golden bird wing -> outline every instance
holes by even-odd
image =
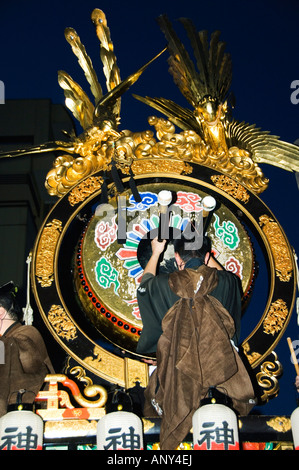
[[[77,83],[64,71],[58,71],[58,82],[60,86],[64,91],[65,99],[65,103],[68,108],[72,113],[75,118],[79,121],[83,129],[90,127],[93,123],[94,106],[87,95]]]
[[[186,108],[184,108],[172,101],[168,99],[162,98],[158,98],[142,97],[133,93],[133,97],[157,110],[166,116],[168,120],[183,130],[192,130],[201,136],[201,128],[192,111]]]
[[[73,52],[76,56],[78,60],[80,66],[84,72],[86,78],[90,86],[91,91],[95,99],[95,104],[99,101],[103,95],[101,86],[99,82],[91,60],[86,51],[84,46],[81,42],[80,38],[77,33],[73,28],[66,28],[65,33],[66,39],[71,46]]]
[[[163,15],[158,18],[158,23],[166,38],[168,45],[167,45],[170,56],[168,60],[169,66],[169,71],[173,77],[175,83],[178,87],[183,95],[194,108],[201,99],[201,83],[195,68],[195,66],[189,55],[172,26],[166,15]]]
[[[98,38],[100,42],[100,56],[103,66],[103,71],[106,78],[106,86],[109,93],[112,90],[121,83],[120,71],[118,67],[113,45],[110,34],[110,30],[107,25],[106,17],[103,11],[99,9],[94,9],[91,16],[92,21],[96,29],[96,33]],[[121,102],[120,97],[116,102],[114,108],[114,113],[119,116],[120,114],[120,106]]]
[[[267,131],[263,131],[255,126],[241,121],[233,120],[226,125],[226,132],[227,142],[229,146],[235,146],[249,151],[253,160],[257,163],[263,163],[278,167],[288,171],[299,172],[299,146],[281,140],[278,136],[272,135]]]
[[[189,103],[194,107],[207,95],[209,95],[221,102],[225,100],[229,91],[232,79],[232,64],[230,54],[225,52],[225,43],[219,40],[220,32],[218,31],[213,32],[209,41],[207,30],[198,32],[191,20],[184,18],[180,19],[188,35],[193,51],[197,69],[173,28],[166,15],[162,15],[158,19],[159,24],[168,42],[168,47],[170,54],[169,62],[170,66],[169,70],[173,77],[176,84]]]
[[[107,90],[109,91],[115,88],[121,81],[120,72],[117,63],[113,45],[110,34],[110,31],[107,25],[106,17],[103,11],[98,9],[94,9],[92,13],[91,18],[96,29],[96,33],[101,45],[100,50],[100,55],[106,80]]]

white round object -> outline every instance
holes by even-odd
[[[172,195],[171,191],[165,190],[163,190],[158,193],[158,203],[163,206],[165,206],[169,205],[172,200]]]
[[[18,411],[12,411],[1,417],[0,422],[0,450],[42,450],[43,442],[43,436],[44,424],[42,418],[33,412],[25,410]]]
[[[205,196],[202,200],[202,205],[204,210],[207,211],[211,211],[215,209],[216,205],[216,201],[214,197],[210,196]]]
[[[193,442],[194,450],[239,450],[239,443],[238,424],[236,414],[228,406],[216,403],[201,406],[194,414],[192,419],[193,429]]]
[[[97,426],[97,450],[143,450],[143,428],[141,419],[136,415],[134,413],[122,411],[118,411],[109,413],[100,419]]]

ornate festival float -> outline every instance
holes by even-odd
[[[105,14],[96,8],[91,16],[100,45],[100,53],[107,89],[104,93],[90,59],[75,30],[67,28],[64,34],[86,77],[95,102],[67,72],[58,71],[58,81],[65,93],[65,104],[83,128],[81,135],[10,153],[9,157],[54,151],[59,153],[44,183],[50,195],[59,199],[42,224],[32,254],[31,285],[37,307],[46,326],[67,357],[64,373],[46,376],[47,389],[36,396],[36,413],[43,419],[43,446],[80,445],[102,448],[159,449],[159,419],[139,418],[135,398],[148,384],[149,365],[135,351],[143,327],[135,294],[145,266],[149,238],[158,231],[160,216],[159,196],[162,190],[171,192],[170,237],[182,233],[189,221],[201,221],[212,242],[214,255],[223,266],[239,275],[243,289],[243,315],[244,319],[259,275],[259,266],[264,266],[264,309],[254,312],[251,331],[240,346],[240,352],[248,366],[256,387],[259,405],[277,397],[282,366],[274,350],[285,331],[293,309],[296,290],[296,265],[293,251],[279,222],[259,196],[269,184],[258,164],[264,163],[295,172],[299,171],[299,148],[251,125],[234,119],[230,105],[231,59],[217,33],[198,32],[189,20],[182,21],[190,40],[194,61],[164,15],[158,21],[167,41],[167,48],[159,53],[168,58],[170,74],[190,107],[183,107],[168,99],[134,96],[159,114],[148,117],[149,129],[137,133],[120,127],[120,98],[139,78],[152,61],[124,80],[121,80]],[[243,448],[250,445],[256,448],[282,448],[281,442],[292,448],[291,424],[289,417],[250,416],[238,418],[235,435],[239,433]],[[219,448],[238,447],[238,438],[233,442],[220,433]],[[193,449],[193,428],[180,448]],[[171,251],[166,262],[171,265],[174,257]],[[136,417],[136,423],[130,425],[130,416]]]

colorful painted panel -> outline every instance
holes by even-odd
[[[136,297],[136,290],[141,280],[147,256],[142,250],[144,245],[140,242],[155,236],[159,223],[159,216],[158,193],[163,189],[168,189],[175,195],[169,210],[170,229],[178,234],[183,232],[190,221],[196,226],[202,213],[201,200],[207,194],[179,185],[162,185],[162,183],[139,186],[140,202],[136,202],[132,194],[122,194],[122,201],[117,198],[111,199],[109,205],[98,206],[95,211],[95,215],[91,218],[83,238],[82,247],[82,264],[84,279],[91,291],[90,297],[97,299],[97,317],[104,315],[117,325],[128,330],[133,330],[137,340],[142,329],[142,325]],[[213,216],[208,229],[208,233],[212,240],[213,250],[214,255],[225,268],[237,274],[243,282],[244,291],[248,288],[251,279],[253,266],[252,251],[249,238],[238,219],[225,207],[220,207]],[[169,268],[171,262],[174,266],[173,246],[168,246],[163,264],[165,269]],[[118,237],[124,239],[123,234],[119,235],[119,222],[121,216],[126,229],[124,243],[118,243]],[[91,320],[98,326],[98,319],[92,313]]]

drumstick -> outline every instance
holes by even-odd
[[[296,371],[297,376],[299,376],[299,366],[297,360],[297,358],[294,351],[291,339],[292,338],[288,337],[287,340],[291,354],[293,361],[294,366]]]

